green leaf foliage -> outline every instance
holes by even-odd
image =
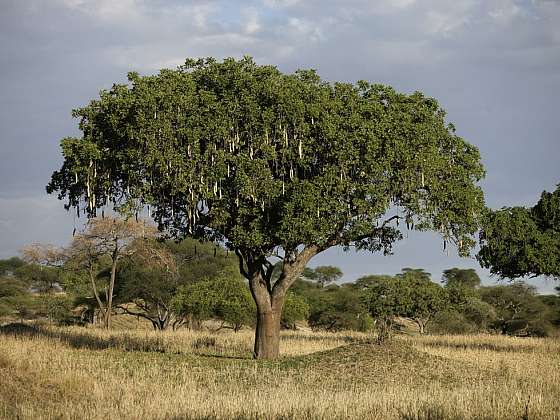
[[[175,311],[179,317],[192,317],[197,320],[203,320],[217,318],[229,323],[236,332],[242,325],[250,325],[255,316],[256,309],[247,284],[237,276],[232,276],[225,273],[214,278],[210,278],[191,284],[179,287],[178,292],[172,303]]]
[[[386,322],[396,317],[403,317],[412,319],[419,325],[421,333],[437,313],[445,309],[448,304],[446,293],[439,285],[431,281],[430,274],[421,269],[404,268],[401,273],[394,277],[386,276],[370,276],[360,279],[356,282],[363,291],[363,300],[371,316],[379,321]]]
[[[296,294],[292,292],[287,292],[282,312],[282,318],[281,322],[284,327],[290,329],[296,329],[296,322],[305,320],[308,318],[310,309],[309,305],[304,297],[300,295]]]
[[[542,275],[560,278],[560,186],[553,193],[543,192],[539,201],[534,207],[530,208],[519,207],[505,208],[495,211],[488,211],[484,219],[483,228],[480,234],[480,240],[481,248],[477,256],[481,265],[500,277],[512,279],[529,275]]]
[[[551,333],[552,327],[550,320],[550,309],[537,295],[534,287],[522,282],[514,282],[513,284],[488,287],[484,287],[480,289],[481,299],[495,308],[496,314],[496,319],[492,326],[503,334],[526,336],[526,335],[541,336],[546,336]]]
[[[367,83],[326,83],[311,69],[284,75],[274,66],[259,66],[247,57],[240,60],[189,60],[177,70],[163,70],[153,77],[129,73],[129,83],[115,85],[85,107],[73,111],[83,136],[62,140],[63,166],[53,174],[46,191],[57,194],[67,205],[92,215],[106,205],[130,211],[149,206],[154,219],[171,233],[227,242],[231,248],[249,250],[258,255],[271,255],[277,247],[292,251],[302,244],[315,244],[322,250],[334,244],[390,253],[392,243],[402,237],[403,225],[411,229],[440,231],[446,240],[456,242],[462,255],[469,252],[483,206],[483,194],[477,184],[484,175],[478,150],[457,135],[436,100],[417,92],[407,96],[387,86]],[[385,223],[389,209],[396,209],[399,217]]]

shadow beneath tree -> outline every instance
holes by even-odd
[[[146,337],[139,339],[126,334],[120,334],[105,338],[96,336],[83,332],[53,330],[39,325],[30,325],[22,323],[12,323],[0,327],[0,335],[31,338],[41,338],[50,340],[60,342],[76,349],[100,350],[111,349],[116,349],[124,351],[139,352],[151,352],[166,353],[166,349],[161,338]]]

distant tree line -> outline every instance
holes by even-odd
[[[37,245],[25,247],[22,259],[16,257],[0,261],[0,317],[6,320],[46,319],[61,324],[97,324],[111,328],[110,314],[124,314],[148,321],[154,329],[201,328],[204,321],[213,320],[216,329],[228,328],[237,331],[244,326],[254,326],[256,310],[247,281],[240,275],[237,259],[222,247],[189,239],[179,242],[158,239],[156,232],[141,222],[107,218],[94,223],[82,234],[76,235],[71,245],[66,249]],[[305,269],[288,294],[282,313],[281,326],[287,329],[302,327],[329,331],[352,330],[365,332],[376,330],[381,341],[396,330],[414,326],[419,333],[465,333],[488,332],[525,336],[545,336],[558,334],[560,326],[560,295],[538,295],[536,289],[523,282],[506,283],[495,286],[483,286],[475,270],[454,268],[445,271],[440,285],[434,282],[430,274],[419,268],[405,268],[397,275],[368,275],[351,282],[341,282],[344,273],[336,266],[320,266]],[[273,285],[282,272],[281,263],[277,263],[270,278]]]

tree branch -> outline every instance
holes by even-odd
[[[237,255],[239,262],[239,268],[240,272],[245,278],[249,279],[249,277],[248,270],[245,269],[245,265],[246,263],[244,258],[239,248],[235,248],[235,254]]]
[[[311,258],[323,250],[318,246],[312,243],[312,245],[308,245],[299,253],[295,254],[293,261],[289,261],[285,260],[282,272],[278,281],[274,284],[271,295],[274,297],[280,296],[284,296],[289,288],[304,269]]]
[[[159,320],[159,318],[151,317],[148,315],[139,312],[135,312],[131,311],[127,308],[126,307],[121,305],[118,305],[114,307],[121,310],[126,314],[133,316],[142,317],[140,318],[146,319],[152,322],[154,322],[154,320]]]

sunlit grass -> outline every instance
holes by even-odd
[[[403,337],[383,346],[371,344],[367,335],[343,333],[282,332],[282,359],[272,362],[251,360],[253,331],[246,330],[236,333],[226,329],[215,333],[184,330],[160,333],[148,330],[122,330],[107,332],[99,329],[42,327],[27,334],[0,335],[0,417],[33,419],[50,418],[123,418],[127,419],[240,418],[305,418],[442,419],[446,418],[521,419],[526,413],[530,419],[560,419],[560,341],[551,339],[519,339],[497,336],[451,336]]]

